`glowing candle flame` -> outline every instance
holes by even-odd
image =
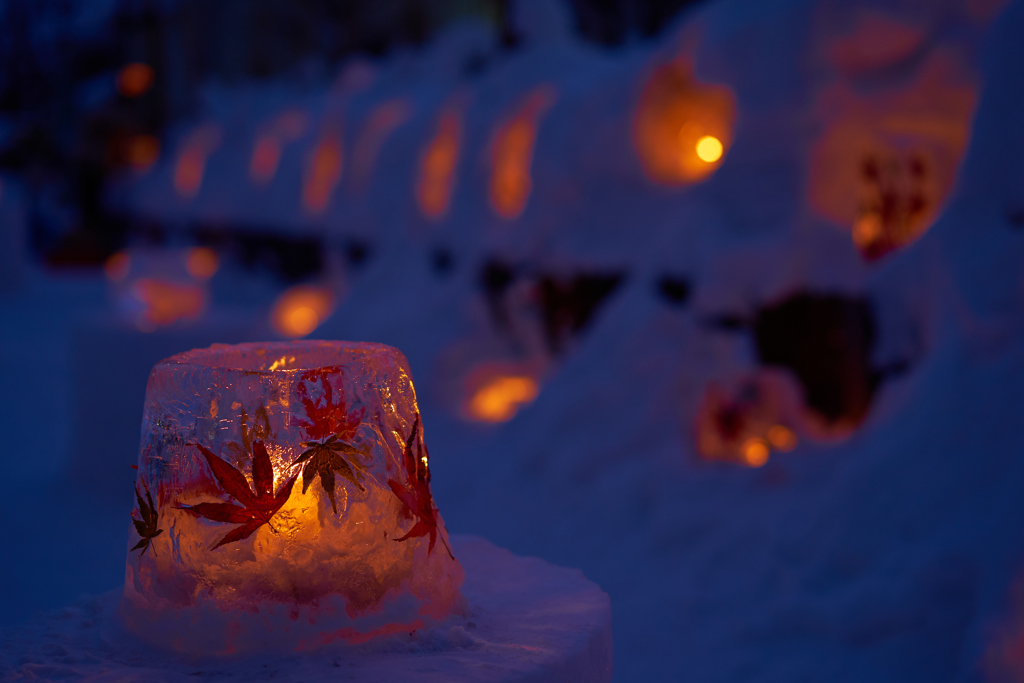
[[[498,376],[481,386],[472,397],[467,407],[467,412],[471,418],[486,422],[502,422],[510,420],[522,406],[531,402],[537,397],[539,389],[536,379],[528,376]]]
[[[699,158],[708,163],[712,163],[720,159],[723,153],[723,145],[718,139],[709,135],[707,135],[700,138],[696,145],[696,152]]]
[[[768,461],[769,455],[769,449],[764,440],[757,438],[751,438],[744,442],[742,449],[742,453],[745,463],[752,467],[761,467]]]

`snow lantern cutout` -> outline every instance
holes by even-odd
[[[219,260],[215,251],[206,247],[194,247],[186,249],[168,249],[136,248],[117,252],[107,259],[104,268],[116,314],[142,331],[148,332],[181,322],[196,321],[207,310],[209,296],[207,282],[218,270]]]
[[[934,49],[912,82],[862,95],[849,85],[839,84],[822,93],[818,107],[825,131],[812,149],[808,188],[810,206],[817,214],[850,229],[853,243],[867,260],[875,260],[918,239],[934,222],[953,187],[960,162],[968,142],[977,93],[972,79],[952,53]]]
[[[302,205],[310,215],[322,215],[330,205],[335,190],[341,179],[343,167],[343,141],[339,127],[329,126],[321,135],[307,160],[302,190]]]
[[[440,220],[447,215],[453,194],[457,168],[462,145],[463,111],[462,107],[455,105],[448,105],[442,110],[438,118],[435,132],[420,156],[416,186],[416,199],[421,212],[427,219]]]
[[[387,140],[395,131],[409,120],[413,112],[412,106],[405,99],[397,98],[385,102],[375,107],[368,117],[354,143],[352,152],[350,181],[353,188],[358,192],[365,192],[370,185],[380,151]]]
[[[200,192],[203,181],[208,157],[220,146],[222,137],[220,125],[209,123],[198,127],[182,140],[174,169],[173,184],[180,197],[191,200]]]
[[[125,625],[141,639],[174,650],[198,655],[309,649],[335,641],[360,643],[379,635],[416,630],[462,609],[462,568],[452,555],[444,524],[431,498],[429,458],[407,361],[398,350],[380,344],[309,341],[265,344],[217,345],[176,355],[155,365],[147,389],[123,601]]]
[[[667,185],[686,185],[706,179],[719,167],[732,142],[736,114],[735,99],[730,89],[722,85],[700,83],[694,78],[691,67],[683,61],[675,61],[656,67],[643,87],[634,115],[633,126],[634,143],[646,174],[653,181]]]
[[[466,376],[464,380],[462,407],[462,417],[474,422],[497,423],[511,421],[521,408],[533,402],[540,393],[540,380],[537,363],[517,363],[493,361],[482,363],[474,367]]]
[[[538,127],[543,116],[557,101],[557,91],[553,86],[546,84],[535,88],[526,96],[510,117],[499,124],[492,138],[490,149],[491,172],[489,191],[490,203],[496,214],[505,219],[510,220],[517,218],[525,208],[532,189],[532,173],[531,169]]]
[[[290,109],[281,114],[259,134],[254,145],[249,168],[250,179],[258,186],[264,186],[270,183],[275,177],[285,146],[300,139],[305,133],[309,124],[308,115],[300,109]]]
[[[781,374],[773,371],[762,371],[727,388],[717,383],[710,383],[706,389],[697,415],[695,433],[697,450],[704,459],[739,463],[752,467],[760,467],[767,463],[772,451],[789,452],[797,446],[802,424],[799,390]]]

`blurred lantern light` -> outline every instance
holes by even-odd
[[[705,179],[717,169],[731,142],[735,116],[735,99],[730,89],[724,86],[697,83],[688,64],[673,62],[655,68],[642,91],[633,120],[634,142],[645,171],[651,180],[668,185],[690,184]]]
[[[220,127],[212,123],[201,126],[185,137],[182,143],[175,168],[174,179],[175,188],[182,197],[190,199],[197,195],[202,185],[207,157],[219,146],[221,139]]]
[[[194,277],[201,280],[206,280],[212,277],[218,269],[219,265],[219,260],[217,254],[213,249],[206,247],[194,247],[188,251],[186,259],[186,268],[189,274]]]
[[[439,220],[447,214],[453,190],[460,151],[462,132],[462,109],[455,107],[447,107],[442,112],[438,119],[436,132],[421,156],[416,189],[417,202],[423,215],[434,220]]]
[[[123,96],[131,98],[138,97],[145,93],[151,88],[154,81],[154,70],[146,63],[131,63],[122,68],[118,76],[117,83],[118,90]]]
[[[720,141],[712,136],[708,135],[699,139],[696,146],[696,152],[699,158],[708,163],[712,163],[718,161],[721,157],[723,153],[723,147]]]
[[[317,144],[309,160],[303,187],[303,205],[311,214],[322,214],[330,203],[334,189],[341,179],[343,159],[342,141],[339,133],[331,131],[324,134]]]
[[[774,425],[767,431],[767,440],[771,447],[783,452],[787,452],[793,450],[796,446],[798,442],[796,434],[788,428],[782,425]]]
[[[915,63],[915,70],[909,77],[901,74],[898,87],[871,90],[867,95],[850,85],[840,82],[822,92],[817,107],[824,131],[811,152],[808,191],[809,204],[817,214],[850,230],[853,243],[866,260],[874,260],[915,241],[933,224],[956,181],[958,167],[968,141],[977,92],[976,78],[964,70],[962,57],[951,51],[935,49]],[[861,32],[855,44],[867,55],[876,45],[872,34]],[[892,54],[889,59],[905,59],[906,47]],[[845,61],[839,67],[853,69]],[[891,72],[905,74],[905,69]]]
[[[279,116],[267,131],[258,136],[254,146],[249,169],[250,177],[256,185],[265,185],[273,179],[279,165],[284,146],[298,139],[305,133],[308,123],[308,116],[302,110],[288,110]]]
[[[499,125],[492,140],[491,149],[491,166],[490,199],[492,207],[500,217],[511,220],[519,216],[525,208],[532,188],[531,169],[538,126],[541,118],[554,104],[557,98],[557,92],[553,86],[543,85],[534,89],[524,100],[510,118]]]
[[[382,103],[372,111],[353,146],[351,183],[357,190],[364,191],[369,185],[380,150],[386,140],[393,132],[410,118],[412,111],[406,100],[396,99]]]
[[[131,294],[142,304],[142,310],[137,319],[137,326],[144,331],[151,331],[157,327],[170,325],[181,320],[193,320],[201,316],[206,307],[206,292],[200,285],[174,282],[150,278],[139,278],[131,284]]]
[[[272,309],[270,320],[275,330],[284,337],[293,338],[305,337],[314,331],[331,313],[334,307],[334,295],[328,288],[309,285],[296,285],[284,291],[277,299]]]
[[[107,258],[104,264],[104,271],[107,278],[114,282],[119,282],[124,280],[128,275],[130,270],[131,262],[129,254],[123,251],[120,251]]]
[[[135,135],[129,139],[126,151],[126,159],[129,165],[137,172],[148,171],[159,158],[160,146],[159,140],[153,135]]]
[[[536,379],[529,376],[509,376],[499,375],[482,384],[471,397],[466,408],[467,415],[472,419],[485,422],[504,422],[513,418],[520,408],[536,399],[539,389]]]
[[[745,441],[742,448],[742,452],[743,458],[746,464],[752,467],[760,467],[767,463],[769,456],[769,449],[764,440],[757,438],[752,438]]]

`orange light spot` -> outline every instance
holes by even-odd
[[[213,249],[205,247],[196,247],[189,250],[186,259],[186,269],[190,275],[198,279],[204,280],[208,279],[214,275],[218,269],[219,265],[219,260],[217,254]]]
[[[122,68],[118,76],[117,85],[119,92],[126,97],[133,98],[142,95],[150,89],[154,81],[154,71],[149,65],[142,63],[131,63]]]
[[[141,172],[148,170],[159,159],[160,147],[159,141],[155,136],[149,135],[136,135],[129,140],[126,151],[126,159],[129,165],[135,170]]]
[[[450,203],[461,144],[462,128],[462,112],[455,108],[448,108],[439,116],[436,132],[421,156],[416,193],[419,206],[423,214],[430,219],[438,220],[446,215]]]
[[[388,137],[411,116],[411,107],[403,100],[391,100],[380,105],[373,110],[355,142],[352,155],[352,184],[361,191],[369,185],[380,150]]]
[[[107,278],[112,281],[117,282],[123,281],[128,275],[130,270],[131,262],[130,256],[125,251],[120,251],[107,258],[104,264],[104,271]]]
[[[720,159],[724,151],[722,143],[713,136],[707,135],[702,137],[698,140],[695,148],[698,156],[701,160],[707,163],[714,163]]]
[[[513,219],[519,216],[525,208],[532,187],[531,168],[537,129],[541,116],[553,105],[557,97],[557,92],[552,86],[543,85],[531,92],[513,115],[499,126],[494,135],[491,148],[491,165],[490,198],[492,207],[497,214],[506,219]]]
[[[472,419],[487,422],[502,422],[510,420],[522,406],[531,402],[537,397],[539,389],[537,381],[530,376],[498,376],[481,386],[471,398],[467,407],[467,412]]]
[[[768,461],[769,455],[769,449],[766,443],[762,439],[756,438],[750,438],[743,443],[742,450],[743,458],[746,464],[752,467],[761,467]]]
[[[793,450],[796,446],[798,442],[797,436],[793,431],[782,425],[774,425],[768,430],[767,439],[773,448],[785,452]]]
[[[205,308],[206,300],[205,292],[200,285],[186,285],[154,279],[141,278],[132,284],[131,294],[144,305],[144,310],[138,322],[141,329],[150,331],[153,327],[168,325],[183,319],[194,319],[200,316]]]
[[[202,126],[184,139],[175,169],[174,184],[177,191],[183,198],[193,198],[200,191],[205,171],[206,160],[220,143],[220,129],[216,126],[211,124]]]
[[[256,143],[251,160],[249,170],[251,179],[257,184],[264,185],[270,182],[276,173],[281,155],[281,147],[276,137],[269,135],[259,137]]]
[[[728,87],[700,83],[695,80],[689,65],[679,62],[673,62],[654,69],[640,96],[633,120],[634,143],[646,174],[653,181],[668,185],[690,184],[704,179],[716,170],[731,142],[735,115],[735,99]]]
[[[331,291],[325,288],[307,285],[297,285],[288,289],[279,296],[272,309],[270,320],[275,330],[283,336],[290,338],[305,337],[314,331],[333,311],[334,299]]]
[[[341,138],[337,133],[328,133],[321,138],[314,151],[309,163],[303,189],[303,204],[310,213],[317,214],[323,213],[329,204],[334,190],[341,177],[343,156]]]

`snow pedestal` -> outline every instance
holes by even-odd
[[[430,627],[382,636],[361,644],[334,642],[314,650],[297,654],[263,651],[243,656],[203,659],[151,648],[122,632],[118,615],[120,590],[84,600],[0,636],[0,671],[10,672],[13,678],[144,680],[156,683],[229,675],[238,680],[277,680],[424,683],[568,683],[602,683],[612,679],[612,641],[609,597],[577,570],[553,566],[539,559],[518,557],[479,538],[453,535],[451,548],[465,569],[466,610]]]
[[[147,386],[133,520],[124,591],[124,618],[129,631],[154,644],[191,654],[224,654],[311,649],[335,641],[361,642],[383,634],[412,631],[462,610],[462,569],[450,551],[444,525],[431,499],[429,462],[409,371],[402,353],[383,345],[312,342],[218,346],[177,355],[156,364]]]

